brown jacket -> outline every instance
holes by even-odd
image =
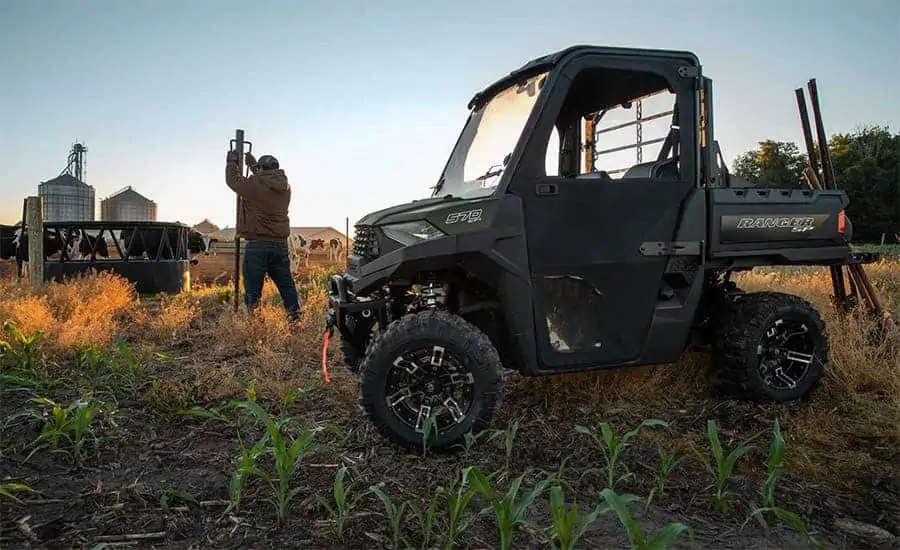
[[[226,183],[241,199],[237,217],[236,235],[249,240],[261,240],[285,242],[290,233],[288,210],[291,198],[291,191],[287,176],[282,169],[262,171],[252,174],[249,178],[242,176],[239,165],[235,162],[228,162],[226,166]]]

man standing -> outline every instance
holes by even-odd
[[[237,219],[236,234],[246,240],[243,262],[243,279],[245,290],[245,303],[251,312],[256,308],[261,298],[263,285],[267,273],[280,293],[285,309],[293,320],[299,319],[300,308],[299,297],[293,277],[287,240],[290,234],[288,211],[291,198],[291,189],[286,175],[272,155],[263,155],[258,161],[248,152],[244,159],[253,173],[248,179],[241,174],[237,151],[230,151],[227,156],[226,171],[226,183],[241,199]]]

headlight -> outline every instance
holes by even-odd
[[[381,227],[387,237],[406,246],[413,245],[434,238],[443,236],[444,233],[425,221],[416,221],[412,222],[406,222],[388,225]]]

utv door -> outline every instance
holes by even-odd
[[[624,69],[635,69],[635,60],[596,58],[567,68],[571,79],[556,79],[531,138],[547,144],[552,126],[560,130],[559,175],[528,174],[529,168],[537,172],[538,162],[528,162],[528,156],[538,155],[544,161],[546,148],[527,146],[519,170],[510,185],[523,200],[539,360],[543,368],[560,369],[640,363],[649,329],[662,293],[661,285],[668,257],[658,254],[658,243],[672,243],[683,204],[694,188],[693,136],[691,130],[670,130],[662,148],[672,145],[668,158],[655,158],[617,171],[599,161],[595,168],[611,170],[617,174],[583,170],[584,160],[578,153],[585,140],[580,123],[584,114],[620,104],[666,86],[659,75],[651,75],[641,84],[642,75]],[[642,66],[671,77],[676,93],[667,95],[673,100],[678,96],[681,120],[692,120],[692,87],[678,94],[677,68],[671,60]],[[678,151],[689,151],[679,158]]]

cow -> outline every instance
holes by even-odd
[[[78,256],[83,258],[91,255],[93,248],[96,248],[95,255],[108,258],[108,247],[105,239],[88,235],[85,230],[69,228],[63,231],[56,228],[45,228],[43,232],[43,250],[44,260],[65,250],[65,257],[71,259]],[[0,230],[0,259],[16,258],[17,270],[21,275],[24,262],[28,260],[29,253],[27,232],[23,233],[21,226],[15,226],[1,225]],[[77,249],[78,254],[74,254]]]
[[[292,271],[296,271],[299,265],[301,258],[307,268],[309,264],[308,243],[306,238],[299,234],[291,234],[288,239],[288,245],[291,261]]]
[[[338,262],[341,259],[342,244],[340,240],[336,238],[329,239],[329,257],[330,261]]]
[[[20,226],[14,225],[0,225],[0,259],[6,260],[14,257],[16,252],[16,242],[17,232]]]
[[[320,248],[324,250],[325,248],[325,240],[320,238],[318,239],[314,239],[310,244],[309,249],[310,251],[320,249]]]
[[[89,235],[85,230],[70,228],[63,231],[56,228],[44,228],[44,259],[50,257],[65,250],[66,257],[69,259],[90,257],[96,245],[95,255],[105,258],[109,256],[108,246],[105,239]],[[28,259],[28,237],[27,232],[23,235],[20,227],[16,227],[13,240],[13,255],[23,259]]]
[[[163,246],[161,251],[163,228],[145,228],[143,229],[124,229],[120,233],[124,253],[128,249],[128,257],[142,257],[146,252],[148,259],[156,259],[158,255],[162,259],[174,259],[177,253],[179,232],[170,228],[167,232],[168,250]],[[211,242],[217,242],[217,239],[211,239],[192,229],[188,233],[188,252],[192,254],[207,253]]]
[[[92,253],[96,256],[107,258],[109,257],[109,251],[108,244],[105,238],[89,235],[86,230],[80,229],[69,230],[68,235],[66,251],[68,258],[72,259],[76,257],[75,250],[81,258],[90,258]]]

